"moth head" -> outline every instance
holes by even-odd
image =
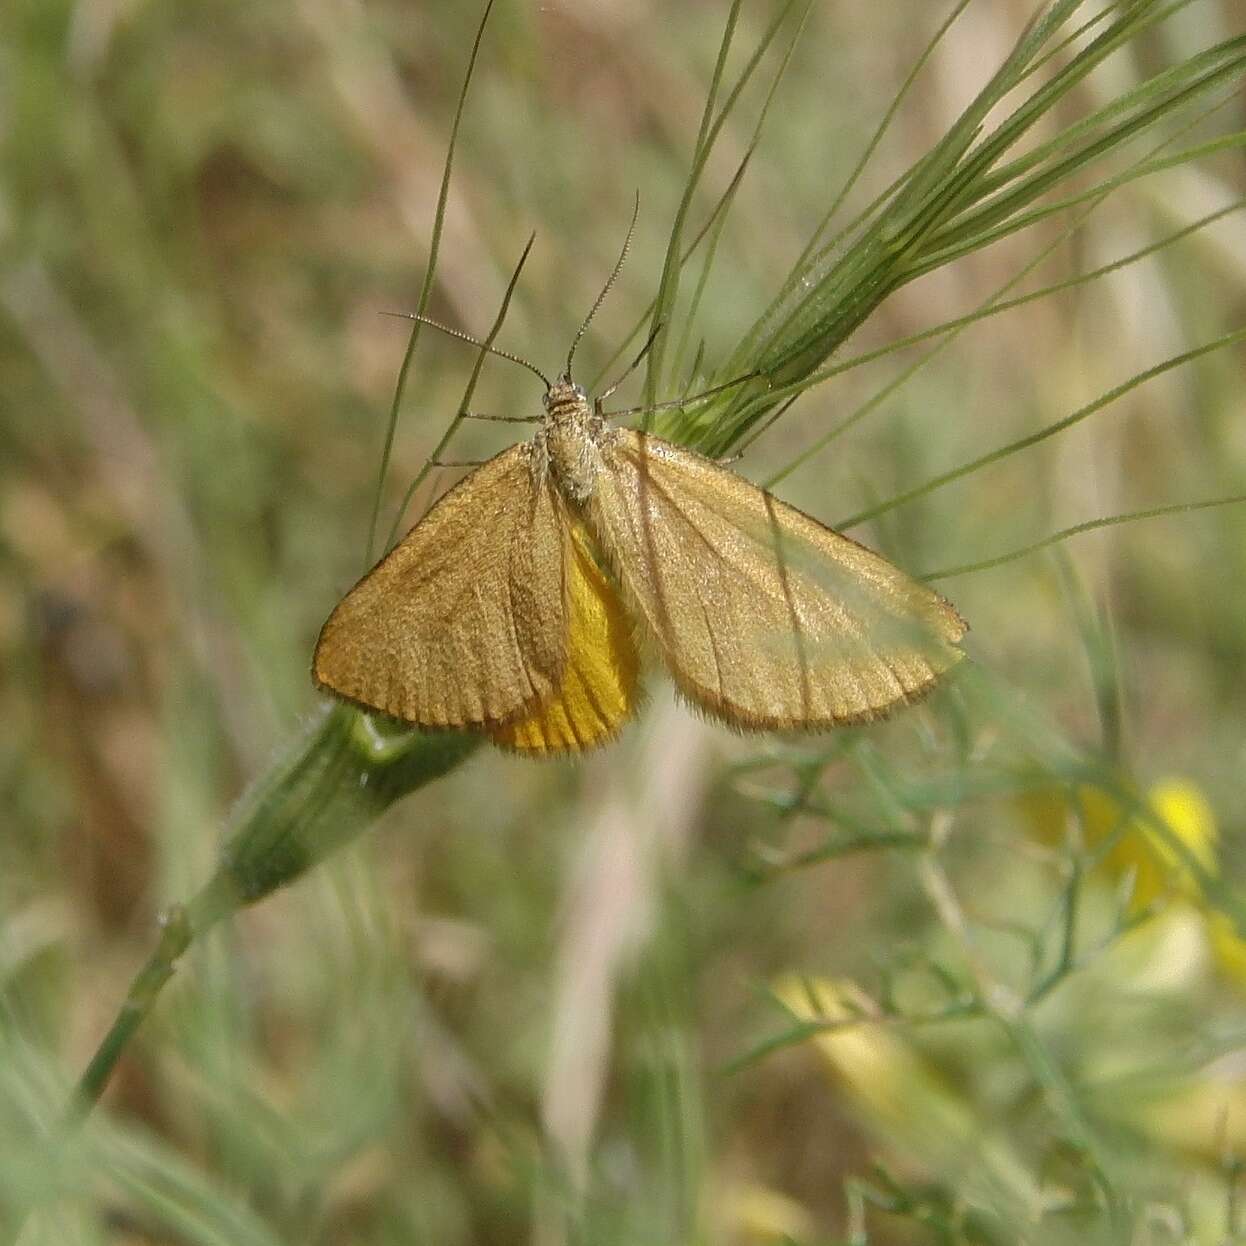
[[[544,404],[548,412],[570,403],[580,404],[587,401],[587,394],[583,387],[572,381],[569,374],[563,373],[554,384],[549,387],[543,398]]]

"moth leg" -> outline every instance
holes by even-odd
[[[663,322],[659,322],[650,333],[643,347],[623,373],[598,396],[596,403],[599,414],[604,414],[601,410],[601,404],[620,387],[627,378],[639,365],[651,349],[658,335],[663,327]]]
[[[771,383],[762,370],[754,370],[722,384],[711,387],[698,393],[677,399],[609,412],[600,412],[607,418],[612,418],[675,408],[682,408],[706,399],[755,379],[766,379],[768,389]]]
[[[476,467],[481,466],[489,460],[454,460],[432,459],[430,462],[432,466],[445,468],[462,467]]]

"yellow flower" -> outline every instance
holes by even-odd
[[[1167,826],[1175,837],[1189,852],[1208,875],[1218,871],[1218,829],[1214,813],[1201,791],[1189,781],[1171,778],[1160,781],[1151,787],[1147,797],[1150,807]],[[1192,896],[1201,896],[1201,885],[1175,850],[1171,842],[1161,837],[1148,826],[1148,836],[1155,855],[1181,889]]]
[[[852,1005],[862,997],[850,981],[787,975],[774,984],[774,993],[796,1020],[822,1022],[826,1028],[811,1040],[829,1068],[851,1096],[863,1121],[898,1144],[901,1150],[941,1174],[973,1201],[1011,1209],[1011,1213],[1025,1218],[1038,1204],[1039,1195],[1030,1175],[1005,1138],[996,1131],[984,1130],[972,1106],[899,1031],[862,1013]]]
[[[1178,893],[1200,901],[1203,889],[1184,856],[1173,843],[1174,838],[1207,873],[1216,872],[1218,831],[1213,811],[1199,789],[1187,780],[1167,779],[1154,784],[1144,799],[1150,810],[1162,820],[1169,834],[1156,827],[1151,820],[1130,810],[1115,793],[1085,782],[1073,789],[1073,809],[1064,791],[1053,787],[1027,794],[1021,801],[1022,813],[1037,837],[1048,843],[1062,842],[1068,815],[1075,816],[1087,849],[1094,851],[1110,839],[1112,843],[1103,854],[1101,868],[1115,877],[1134,876],[1131,906],[1136,913],[1166,895]]]
[[[726,1200],[729,1223],[735,1232],[749,1241],[800,1241],[815,1237],[817,1229],[813,1217],[801,1203],[769,1187],[758,1184],[742,1184],[730,1191]]]
[[[921,1101],[938,1119],[939,1132],[966,1139],[973,1133],[973,1117],[964,1104],[953,1096],[903,1039],[850,1007],[856,990],[850,982],[819,978],[799,978],[792,974],[775,983],[774,994],[799,1021],[823,1021],[828,1028],[813,1038],[813,1044],[852,1091],[854,1096],[876,1121],[892,1129],[906,1129],[913,1121],[915,1101]]]
[[[1186,902],[1199,911],[1208,942],[1223,973],[1240,983],[1246,983],[1246,944],[1230,916],[1216,908],[1205,892],[1204,878],[1219,874],[1218,846],[1219,834],[1214,812],[1200,788],[1186,779],[1171,777],[1156,782],[1146,793],[1145,803],[1166,829],[1157,828],[1152,820],[1129,810],[1116,794],[1088,783],[1074,788],[1075,807],[1071,810],[1065,792],[1050,787],[1028,794],[1021,802],[1023,814],[1036,836],[1048,843],[1060,842],[1070,811],[1077,817],[1086,847],[1092,851],[1110,838],[1114,841],[1103,855],[1101,869],[1116,878],[1132,874],[1131,911],[1138,912],[1167,897]]]

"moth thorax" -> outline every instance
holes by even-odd
[[[565,379],[552,386],[545,398],[547,414],[542,436],[549,466],[561,490],[575,501],[584,503],[593,492],[601,457],[594,436],[595,413],[583,389]]]
[[[585,502],[593,493],[600,464],[600,452],[591,435],[587,419],[573,417],[565,420],[551,421],[545,430],[544,437],[549,466],[561,491],[577,502]]]

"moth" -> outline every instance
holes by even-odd
[[[535,437],[505,450],[463,479],[337,605],[321,631],[312,666],[317,685],[349,701],[421,728],[482,730],[498,745],[526,754],[577,753],[609,741],[639,706],[640,650],[653,652],[687,700],[710,716],[740,730],[814,731],[873,720],[923,695],[959,658],[966,625],[951,604],[879,556],[700,454],[633,428],[617,427],[571,378],[569,366],[544,396],[545,413]]]

